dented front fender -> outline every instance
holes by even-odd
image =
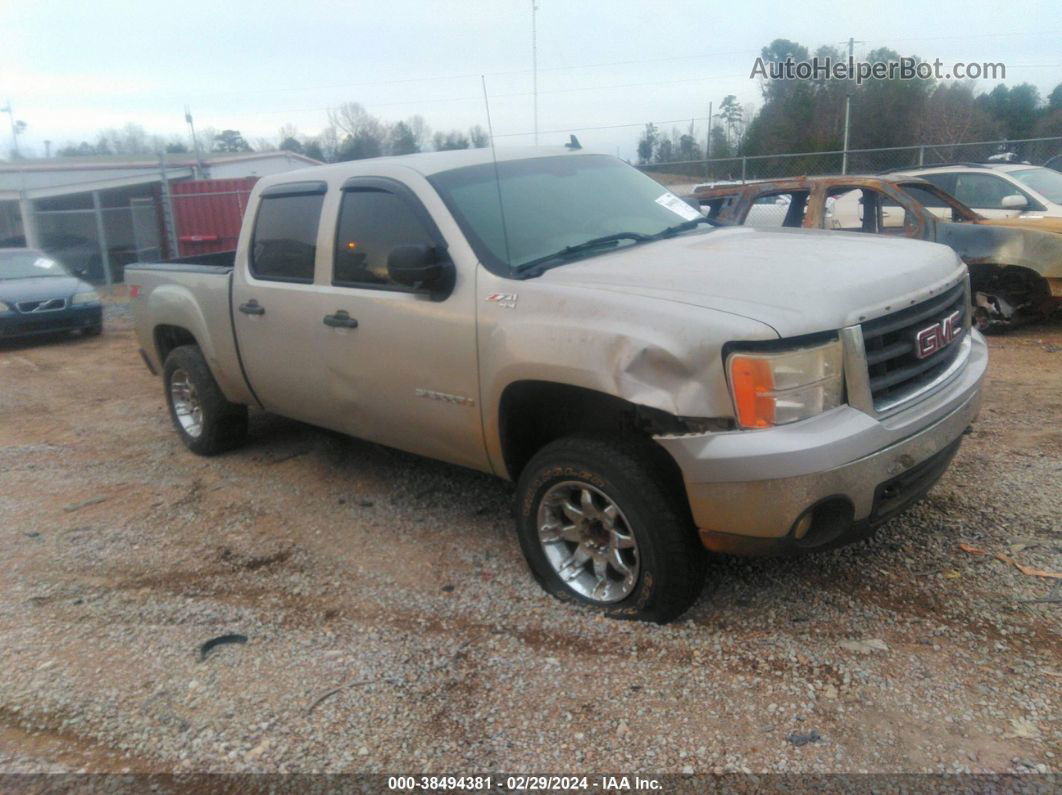
[[[501,293],[517,296],[508,307],[491,300],[480,301],[478,325],[483,419],[487,451],[495,472],[504,474],[499,411],[501,396],[509,385],[522,381],[543,381],[584,388],[673,415],[691,417],[733,417],[733,408],[724,373],[722,346],[726,341],[777,339],[776,331],[764,323],[724,312],[663,300],[549,284],[539,280],[515,283],[481,272],[481,294]]]

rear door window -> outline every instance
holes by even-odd
[[[313,282],[317,237],[324,194],[320,192],[292,195],[262,196],[253,233],[250,263],[251,273],[259,279],[303,283]]]
[[[932,173],[930,174],[921,174],[920,177],[936,185],[950,194],[955,195],[955,186],[957,174],[952,173]]]

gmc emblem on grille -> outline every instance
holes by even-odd
[[[960,311],[956,310],[941,321],[919,331],[915,338],[915,354],[917,358],[923,359],[939,351],[960,337],[963,333]]]

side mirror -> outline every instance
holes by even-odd
[[[387,264],[389,277],[396,283],[430,292],[433,298],[439,299],[449,293],[454,284],[454,267],[452,262],[435,247],[421,244],[401,246],[392,249],[388,256]]]
[[[1002,197],[1001,206],[1004,209],[1024,209],[1028,207],[1028,200],[1023,196],[1019,194],[1013,194]]]

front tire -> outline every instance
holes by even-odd
[[[520,543],[533,574],[547,592],[560,599],[585,605],[611,616],[666,623],[685,612],[702,591],[707,557],[697,538],[683,494],[666,478],[666,454],[640,438],[603,439],[591,437],[569,437],[548,444],[533,457],[520,476],[516,497],[516,520]]]
[[[186,345],[173,349],[165,360],[163,375],[166,399],[175,429],[187,448],[198,455],[211,456],[236,447],[246,439],[248,420],[247,407],[229,402],[218,387],[198,346]]]

